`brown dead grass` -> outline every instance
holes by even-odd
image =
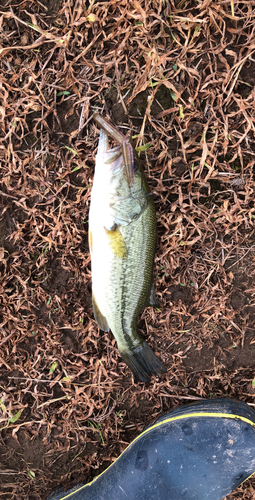
[[[143,428],[145,424],[171,408],[202,397],[231,395],[254,405],[254,299],[255,242],[254,231],[254,144],[255,17],[254,2],[229,0],[179,1],[175,0],[88,2],[70,0],[13,2],[8,0],[0,13],[0,130],[1,192],[0,250],[1,270],[0,365],[0,412],[3,498],[45,499],[54,486],[62,482],[68,487],[82,478],[88,480],[106,467]],[[98,132],[91,118],[95,110],[107,116],[126,133],[130,128],[137,137],[137,145],[152,144],[141,156],[156,201],[158,224],[158,249],[156,258],[155,283],[161,310],[145,309],[139,326],[168,369],[167,375],[146,385],[135,384],[129,371],[120,358],[112,336],[99,332],[92,315],[90,260],[87,241],[87,221]],[[251,500],[255,494],[251,480],[227,498]]]

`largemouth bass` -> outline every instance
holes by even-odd
[[[116,340],[120,354],[131,370],[138,381],[147,382],[153,374],[159,375],[167,370],[138,332],[136,324],[138,314],[147,306],[156,304],[155,290],[153,282],[153,266],[156,243],[156,218],[154,205],[144,173],[136,155],[127,138],[97,113],[94,118],[101,128],[96,161],[89,216],[89,244],[91,256],[92,276],[92,295],[94,316],[99,327],[106,332],[111,330]],[[119,143],[118,147],[110,148],[108,139],[109,135]]]

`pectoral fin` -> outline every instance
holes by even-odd
[[[111,230],[105,229],[111,249],[116,256],[124,260],[127,256],[127,250],[125,242],[123,237],[118,227]]]
[[[109,327],[106,319],[101,312],[99,308],[95,299],[94,295],[92,293],[92,299],[93,309],[95,320],[102,331],[108,332],[110,329]]]

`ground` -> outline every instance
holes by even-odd
[[[1,496],[7,499],[45,500],[58,485],[68,488],[80,481],[88,481],[106,468],[142,430],[147,424],[176,406],[204,398],[231,396],[255,406],[255,298],[254,109],[255,56],[254,49],[255,10],[251,2],[174,0],[89,2],[66,0],[25,0],[20,3],[2,0],[0,15],[0,262],[1,278],[0,341],[0,426]],[[143,147],[140,156],[154,199],[157,213],[158,241],[155,262],[155,284],[159,307],[145,309],[138,321],[139,329],[167,368],[167,373],[145,385],[135,383],[129,370],[119,356],[112,334],[101,332],[94,321],[91,300],[91,275],[87,233],[90,196],[99,131],[92,119],[95,110],[107,117],[125,133],[132,131],[135,147]],[[255,498],[254,482],[252,478],[226,498],[250,500]]]

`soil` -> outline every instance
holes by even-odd
[[[255,406],[255,327],[254,136],[250,125],[255,66],[253,59],[243,56],[240,30],[243,25],[247,53],[255,14],[242,2],[247,24],[232,19],[225,1],[227,34],[223,36],[221,2],[187,2],[185,7],[178,2],[155,2],[146,15],[157,27],[158,17],[163,20],[155,36],[155,44],[148,45],[148,31],[140,43],[136,32],[145,21],[139,11],[132,37],[122,39],[123,45],[115,60],[122,54],[130,54],[113,67],[107,53],[115,49],[112,33],[123,23],[121,37],[130,28],[134,12],[124,0],[119,7],[92,4],[90,9],[77,1],[77,18],[73,18],[66,0],[23,1],[23,5],[8,0],[3,4],[5,35],[0,31],[0,46],[20,45],[22,36],[31,37],[23,46],[32,45],[37,38],[28,23],[38,24],[55,36],[38,48],[6,52],[1,73],[10,96],[0,95],[1,154],[4,160],[0,188],[0,260],[1,282],[0,337],[0,491],[3,498],[14,500],[45,500],[58,485],[67,489],[80,482],[87,482],[104,470],[149,423],[173,408],[202,398],[233,397]],[[113,335],[99,330],[94,320],[91,301],[91,275],[88,242],[88,215],[98,131],[91,118],[97,108],[125,132],[131,129],[139,136],[144,117],[148,117],[143,142],[153,144],[140,154],[157,209],[158,244],[155,262],[155,282],[159,308],[146,308],[138,320],[139,330],[168,369],[161,379],[154,377],[149,384],[137,384],[119,355]],[[240,56],[242,62],[231,97],[221,103],[223,72],[228,86],[227,73],[231,61]],[[158,67],[165,68],[167,44],[177,39],[167,64],[175,71],[180,60],[180,71],[156,87],[160,75]],[[226,498],[251,500],[255,493],[255,481],[251,479]],[[203,18],[197,31],[187,31],[187,16]],[[132,72],[140,63],[144,73],[133,80],[125,68],[129,61]],[[208,138],[206,161],[201,168],[200,160],[205,148],[204,136]],[[165,9],[177,9],[169,26]],[[56,40],[69,34],[69,46]],[[6,129],[1,122],[1,108],[5,109]],[[86,19],[91,12],[98,18],[92,23]],[[120,17],[122,6],[130,14]],[[92,42],[100,30],[105,35]],[[10,123],[14,131],[9,141]],[[76,59],[84,49],[84,58]],[[18,106],[24,97],[24,109]],[[191,43],[190,53],[183,52]],[[80,129],[81,115],[86,116]],[[17,82],[18,65],[21,72]]]

